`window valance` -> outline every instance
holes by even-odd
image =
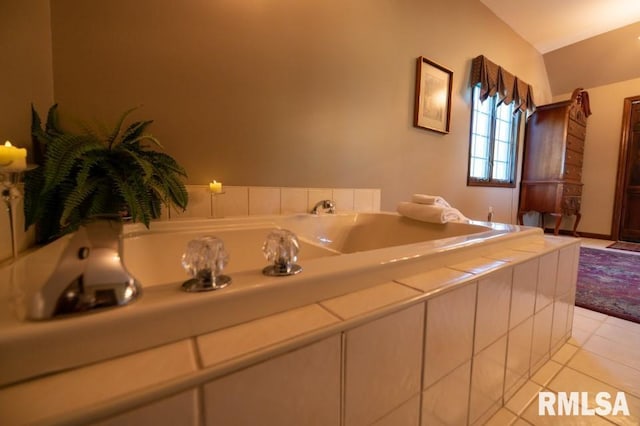
[[[505,70],[500,66],[492,62],[482,55],[473,59],[472,63],[471,82],[472,87],[479,83],[481,86],[480,99],[483,101],[492,96],[497,95],[506,105],[515,102],[514,109],[527,110],[531,112],[535,111],[535,105],[533,97],[533,90],[531,86],[517,77]]]

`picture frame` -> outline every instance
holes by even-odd
[[[445,134],[449,133],[450,125],[451,100],[453,73],[452,71],[422,56],[421,55],[417,60],[415,103],[414,126],[434,131]]]

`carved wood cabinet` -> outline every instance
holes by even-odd
[[[558,234],[563,215],[576,215],[573,230],[574,236],[581,217],[582,171],[584,146],[587,118],[590,114],[587,92],[577,88],[569,100],[537,107],[535,112],[529,117],[526,126],[522,177],[518,215],[519,224],[523,224],[523,214],[532,211],[540,212],[543,226],[545,213],[556,217],[554,234]]]

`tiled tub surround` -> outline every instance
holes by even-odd
[[[297,277],[255,279],[255,270],[233,272],[234,284],[221,292],[206,294],[181,294],[176,283],[146,287],[142,299],[128,307],[79,317],[39,323],[19,321],[4,307],[2,317],[0,413],[4,424],[100,422],[104,424],[138,423],[175,424],[261,424],[378,425],[483,423],[558,350],[570,335],[579,245],[577,239],[543,236],[539,230],[494,224],[492,228],[467,228],[470,234],[340,255],[304,236],[307,245],[334,253],[299,261],[305,270]],[[224,231],[240,224],[245,230],[260,229],[266,223],[285,225],[277,217],[167,222],[158,231],[129,228],[131,242],[155,235],[173,236],[193,230]],[[29,270],[23,260],[3,272],[2,299],[9,300],[7,273],[18,279]],[[376,227],[384,227],[376,216],[400,221],[411,226],[425,226],[396,216],[371,215]],[[303,216],[280,217],[290,227]],[[314,231],[330,229],[320,216]],[[163,268],[165,261],[154,263],[153,268]]]
[[[208,185],[186,185],[189,196],[189,203],[186,211],[182,212],[172,209],[162,217],[165,219],[214,217],[233,217],[304,213],[308,213],[318,201],[329,199],[335,201],[337,212],[380,212],[381,189],[363,188],[306,188],[284,187],[238,186],[223,186],[223,194],[215,196],[216,200],[212,201],[212,196]]]
[[[186,211],[168,210],[163,207],[160,220],[168,220],[188,218],[237,217],[263,215],[305,213],[310,211],[318,201],[326,199],[334,200],[338,212],[380,212],[381,190],[372,188],[308,188],[286,187],[236,186],[225,185],[223,194],[214,202],[208,185],[185,185],[189,196],[189,203]],[[11,258],[11,241],[8,216],[3,210],[0,214],[0,264],[9,262]],[[18,213],[16,227],[19,252],[23,252],[33,246],[35,238],[34,226],[30,227],[28,231],[24,232],[24,216]],[[22,199],[18,204],[17,211],[21,212],[23,208]]]

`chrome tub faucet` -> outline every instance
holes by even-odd
[[[127,271],[122,261],[123,253],[122,229],[123,225],[119,215],[99,215],[91,218],[81,225],[73,236],[62,254],[52,275],[33,298],[30,303],[27,316],[31,319],[49,319],[57,316],[85,312],[97,309],[128,304],[141,295],[141,284]]]
[[[335,205],[334,201],[330,200],[322,200],[318,202],[317,202],[315,206],[313,208],[310,213],[313,214],[318,215],[321,208],[322,209],[327,213],[332,214],[336,213],[335,212]]]

